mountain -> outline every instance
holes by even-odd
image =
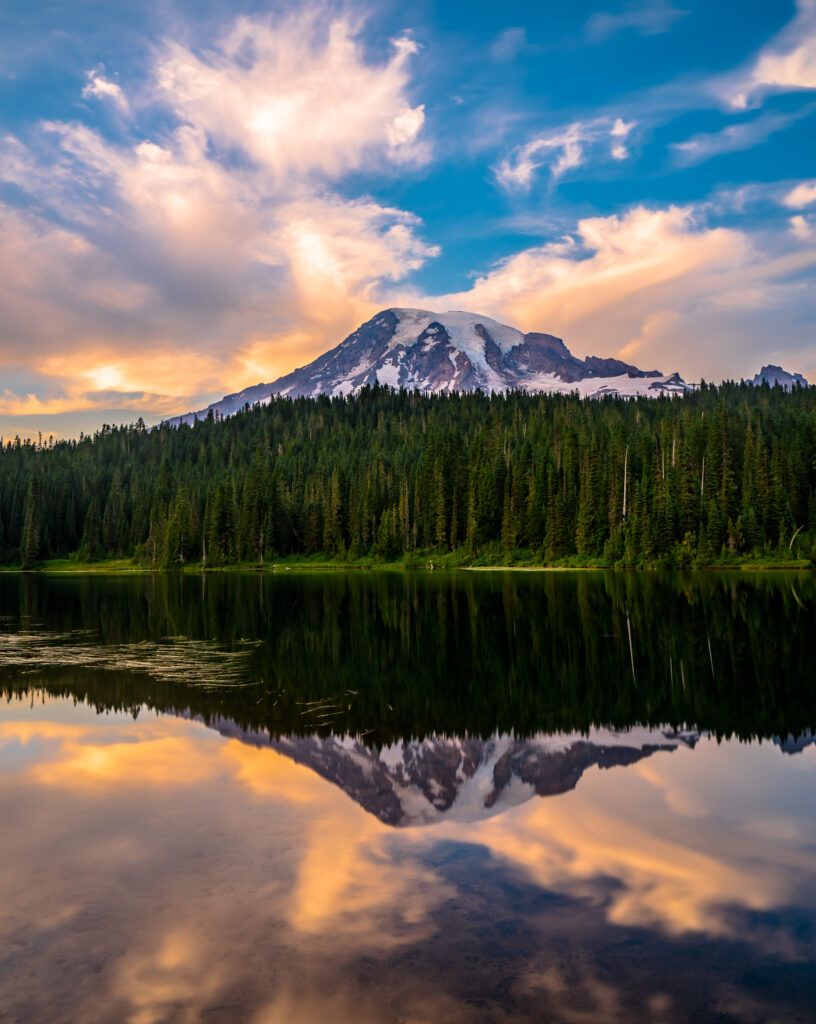
[[[227,397],[203,410],[167,420],[172,426],[206,417],[211,410],[227,417],[249,404],[268,401],[272,394],[292,397],[349,394],[375,382],[396,388],[417,389],[424,392],[524,390],[530,392],[578,392],[583,398],[615,393],[626,396],[684,393],[686,386],[677,373],[665,377],[658,370],[644,371],[617,359],[592,356],[582,360],[572,356],[562,340],[551,335],[534,332],[526,334],[482,315],[459,311],[440,313],[416,309],[384,309],[334,348],[307,365],[270,383],[257,384]]]
[[[784,388],[790,390],[797,384],[805,387],[809,386],[808,381],[799,373],[789,373],[779,366],[771,364],[762,367],[752,380],[753,386],[759,386],[764,383],[768,383],[771,386],[778,384]]]
[[[539,734],[529,739],[497,734],[489,738],[433,736],[425,739],[397,742],[385,747],[368,746],[352,737],[310,735],[273,738],[266,732],[244,729],[228,718],[212,717],[205,723],[221,734],[255,746],[273,748],[340,787],[362,807],[388,825],[399,827],[423,826],[446,820],[473,822],[497,815],[534,797],[556,795],[574,789],[584,772],[595,765],[602,769],[632,764],[659,751],[671,751],[681,746],[693,748],[700,736],[697,730],[678,731],[637,727],[621,731],[593,728],[586,734]]]

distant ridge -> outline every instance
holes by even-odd
[[[790,373],[777,365],[769,364],[762,367],[760,371],[754,377],[751,382],[755,387],[767,382],[771,386],[778,384],[784,388],[790,390],[797,384],[805,387],[809,386],[808,382],[801,373]]]
[[[657,370],[644,371],[619,359],[590,356],[582,360],[572,355],[560,338],[537,332],[525,333],[479,314],[462,311],[439,313],[420,309],[392,308],[381,311],[332,349],[308,364],[272,382],[258,384],[226,397],[204,409],[167,420],[172,426],[206,417],[210,411],[228,417],[248,404],[269,401],[271,394],[289,397],[350,394],[374,383],[432,393],[521,390],[531,392],[579,393],[583,397],[682,394],[688,387],[677,373],[665,376]]]

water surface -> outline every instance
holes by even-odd
[[[335,574],[274,576],[0,577],[0,1021],[349,1021],[809,1021],[816,996],[816,748],[810,739],[816,720],[812,649],[816,623],[816,584],[808,574]]]

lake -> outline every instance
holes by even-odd
[[[264,575],[0,575],[0,1022],[250,1022],[256,1024],[427,1022],[807,1021],[816,1013],[816,725],[816,573],[329,573],[282,572]]]

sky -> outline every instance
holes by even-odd
[[[816,0],[601,0],[591,3],[435,0],[323,3],[130,0],[6,0],[0,10],[0,434],[72,436],[112,423],[160,420],[303,366],[388,305],[471,310],[518,327],[555,334],[577,355],[615,356],[693,380],[740,379],[771,361],[816,380]]]

